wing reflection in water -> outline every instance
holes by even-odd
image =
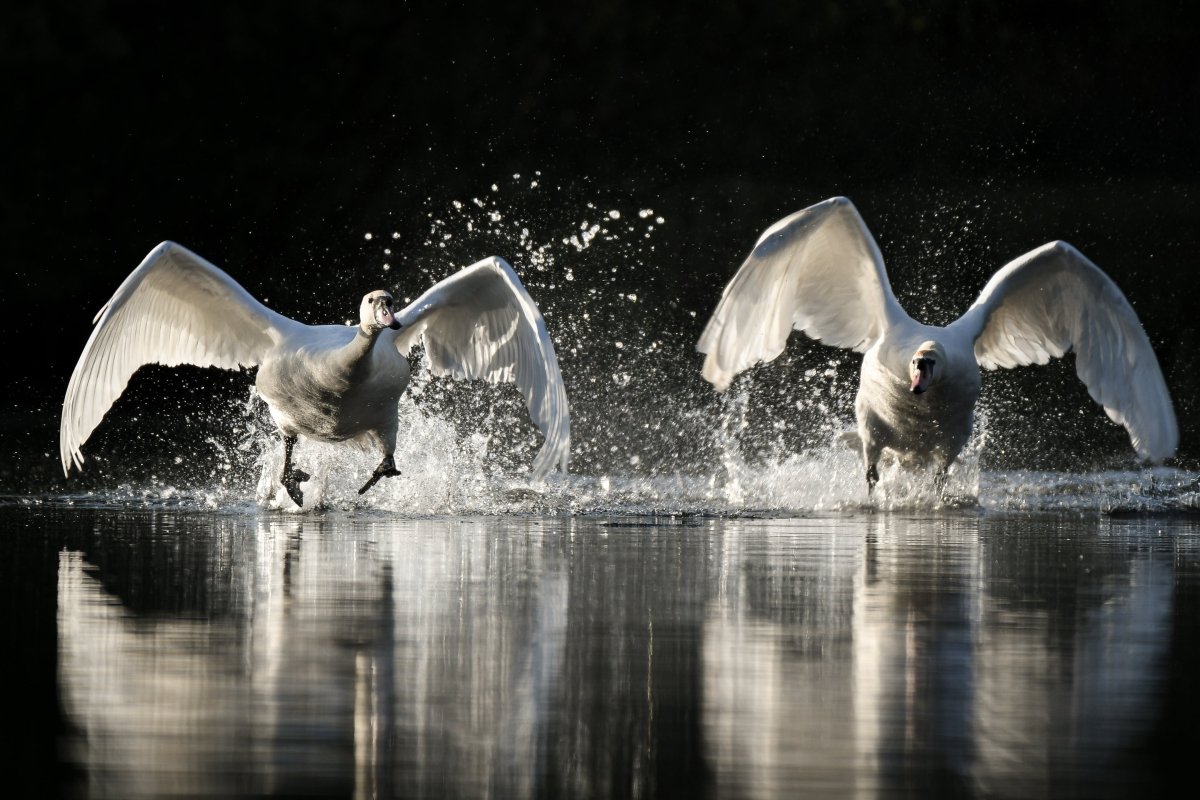
[[[1026,521],[909,520],[880,518],[834,536],[817,521],[798,522],[786,537],[747,530],[725,542],[726,580],[712,604],[704,629],[705,722],[722,796],[773,797],[809,790],[836,796],[940,795],[1045,797],[1130,795],[1146,779],[1143,748],[1161,711],[1164,688],[1160,669],[1169,657],[1174,555],[1115,535],[1095,541],[1096,530],[1078,530],[1079,538],[1050,536]]]
[[[910,542],[901,520],[875,519],[833,533],[820,521],[793,522],[785,535],[764,536],[753,528],[727,540],[728,581],[712,606],[705,628],[705,715],[723,783],[720,795],[773,798],[807,788],[833,796],[881,796],[934,774],[963,777],[969,769],[973,600],[971,592],[975,543],[969,532],[925,532]],[[914,580],[913,567],[919,563],[939,565],[931,581]],[[904,776],[907,764],[918,766],[917,775]]]
[[[686,525],[575,518],[401,520],[338,515],[303,519],[156,514],[129,519],[101,512],[58,553],[58,666],[61,701],[73,731],[67,756],[83,768],[92,797],[313,795],[437,797],[490,796],[889,796],[949,793],[1023,797],[1124,795],[1153,768],[1141,748],[1162,733],[1162,715],[1178,661],[1196,622],[1173,607],[1180,597],[1197,597],[1196,536],[1158,536],[1146,522],[965,515],[917,519],[892,515],[802,520],[708,520]]]
[[[399,773],[405,794],[420,796],[482,792],[500,779],[505,793],[526,794],[533,773],[516,767],[534,761],[532,749],[549,705],[548,693],[561,661],[566,586],[560,571],[541,569],[538,540],[520,536],[455,535],[463,523],[423,524],[418,534],[343,535],[320,522],[270,521],[248,531],[233,523],[211,541],[223,564],[205,577],[228,601],[223,611],[211,592],[198,608],[130,614],[79,552],[61,552],[59,575],[60,675],[67,715],[81,729],[76,756],[87,766],[90,794],[105,796],[292,794],[389,796]]]

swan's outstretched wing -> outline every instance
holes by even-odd
[[[1076,371],[1095,401],[1102,405],[1110,418],[1126,427],[1138,456],[1157,462],[1173,455],[1178,442],[1178,427],[1167,387],[1150,343],[1132,306],[1112,280],[1071,245],[1061,241],[1049,243],[1009,263],[992,277],[973,306],[949,328],[974,338],[974,351],[979,364],[987,369],[1044,363],[1073,349],[1076,354]]]
[[[723,392],[736,374],[759,362],[773,360],[782,352],[793,328],[830,345],[865,351],[893,324],[908,319],[893,295],[878,246],[850,200],[837,196],[789,216],[766,230],[725,290],[696,347],[706,355],[701,374]]]
[[[225,368],[256,365],[287,328],[300,324],[267,309],[220,269],[176,243],[164,242],[151,251],[97,314],[93,331],[72,374],[64,400],[60,428],[60,454],[65,474],[72,465],[82,467],[81,448],[138,368],[146,364],[215,366]]]
[[[566,394],[554,349],[541,314],[510,265],[496,256],[467,267],[437,284],[396,315],[402,327],[395,344],[405,355],[423,334],[427,354],[435,374],[447,374],[466,379],[482,379],[493,383],[514,382],[524,397],[530,416],[544,436],[544,443],[533,463],[533,477],[540,479],[557,465],[565,473],[569,461],[570,423]]]

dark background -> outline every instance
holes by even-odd
[[[1196,132],[1200,127],[1200,59],[1187,2],[888,2],[661,4],[622,1],[532,6],[331,2],[168,4],[10,0],[0,14],[0,66],[5,77],[4,177],[0,184],[0,256],[7,272],[0,316],[7,342],[0,489],[58,491],[57,417],[69,373],[89,333],[91,317],[153,244],[174,238],[219,264],[278,311],[306,322],[340,321],[380,279],[381,245],[363,232],[398,232],[389,279],[410,295],[451,270],[498,250],[496,237],[457,236],[446,249],[430,243],[428,216],[500,186],[505,213],[555,238],[602,208],[652,209],[665,219],[652,244],[558,258],[553,275],[532,275],[516,247],[507,253],[546,313],[573,400],[577,468],[610,469],[648,447],[642,468],[674,468],[704,452],[622,434],[632,417],[665,414],[664,401],[701,414],[712,402],[691,346],[724,284],[762,229],[783,215],[836,193],[852,197],[879,240],[900,299],[916,317],[944,323],[963,311],[995,268],[1047,240],[1066,238],[1106,270],[1129,295],[1158,351],[1182,424],[1181,464],[1194,465],[1197,453],[1195,253],[1200,245]],[[1066,423],[1040,420],[1070,410],[1068,465],[1101,466],[1128,450],[1063,365],[988,380],[989,434],[1015,439],[1018,464],[1062,465],[1035,437]],[[244,396],[246,378],[150,372],[133,383],[121,414],[162,413],[141,435],[177,437],[179,406]],[[750,388],[766,404],[794,405],[800,368],[837,354],[794,342],[786,358],[758,372]],[[618,392],[586,378],[632,356],[607,346],[618,336],[639,344],[658,340],[657,357],[625,363],[635,378]],[[618,306],[602,298],[631,291],[640,302]],[[569,293],[560,276],[569,265],[579,274]],[[852,376],[856,360],[843,356],[840,377]],[[535,173],[545,188],[527,190]]]

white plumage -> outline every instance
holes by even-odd
[[[96,316],[94,330],[73,372],[64,401],[60,430],[60,453],[65,473],[83,464],[82,447],[138,368],[146,364],[214,366],[228,368],[259,366],[256,384],[286,440],[301,436],[332,442],[362,437],[380,446],[389,465],[397,432],[396,402],[410,380],[406,354],[423,337],[434,371],[458,377],[515,382],[545,440],[532,468],[538,480],[554,468],[567,469],[570,440],[567,400],[556,356],[542,317],[512,268],[500,258],[488,258],[464,269],[431,288],[408,307],[392,315],[392,297],[382,290],[363,297],[359,326],[308,326],[284,317],[261,304],[224,272],[178,244],[166,241],[151,251]]]
[[[698,350],[706,354],[702,374],[722,392],[738,372],[780,355],[793,328],[828,344],[864,352],[856,409],[869,486],[874,485],[877,461],[885,448],[909,462],[931,464],[943,473],[969,439],[980,382],[980,369],[1043,363],[1074,349],[1078,375],[1111,418],[1125,426],[1138,456],[1156,462],[1172,456],[1179,438],[1170,397],[1155,355],[1135,313],[1116,285],[1081,253],[1065,242],[1049,243],[1011,262],[990,279],[976,303],[959,319],[945,328],[920,324],[905,314],[892,292],[878,247],[853,204],[838,196],[795,213],[768,228],[728,285],[698,343]]]
[[[396,316],[402,327],[396,339],[396,347],[406,355],[422,336],[434,374],[499,383],[514,382],[524,398],[531,417],[545,438],[545,443],[533,461],[533,473],[542,477],[556,466],[567,471],[570,439],[567,400],[554,349],[539,311],[508,264],[495,256],[465,269],[436,284]]]

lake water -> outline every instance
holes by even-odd
[[[10,157],[1,190],[4,257],[5,406],[0,414],[1,797],[881,797],[1186,797],[1200,743],[1200,329],[1193,283],[1200,241],[1194,25],[1142,4],[931,4],[728,4],[669,12],[628,2],[479,14],[351,2],[291,4],[283,37],[275,7],[247,2],[210,14],[184,4],[81,3],[64,15],[25,3],[6,17]],[[830,194],[850,194],[879,243],[898,302],[919,321],[947,325],[969,307],[998,268],[1047,241],[1067,239],[1115,279],[1145,325],[1174,399],[1183,438],[1170,468],[1144,469],[1078,378],[1074,358],[984,375],[975,437],[951,476],[949,503],[934,496],[929,478],[886,466],[875,500],[867,504],[861,460],[837,441],[852,420],[861,357],[795,336],[784,353],[717,395],[702,377],[695,344],[727,281],[767,225]],[[571,399],[573,474],[530,487],[525,478],[539,442],[518,391],[436,378],[420,355],[400,408],[399,476],[357,495],[381,454],[301,442],[297,465],[314,475],[301,511],[279,489],[280,441],[248,374],[149,365],[140,370],[84,447],[87,468],[64,478],[57,455],[60,405],[93,315],[155,243],[168,236],[211,259],[272,309],[311,324],[353,320],[363,293],[384,286],[406,302],[462,266],[494,254],[512,263],[545,318]]]
[[[302,441],[297,464],[312,475],[299,510],[278,485],[282,447],[247,375],[158,367],[142,370],[86,446],[87,468],[64,480],[55,459],[60,389],[38,392],[39,414],[0,427],[0,560],[0,608],[14,743],[0,749],[9,796],[164,797],[1047,797],[1140,797],[1168,790],[1190,775],[1200,703],[1200,475],[1187,457],[1157,470],[1135,466],[1125,433],[1092,404],[1070,361],[987,377],[974,437],[950,475],[948,503],[938,499],[929,476],[886,465],[869,504],[860,459],[838,437],[852,422],[858,360],[805,342],[718,396],[699,376],[694,343],[713,298],[655,271],[674,228],[648,206],[567,205],[566,229],[486,196],[430,215],[430,237],[473,253],[515,254],[553,333],[572,400],[572,474],[530,486],[526,471],[539,442],[517,392],[433,378],[426,359],[414,358],[415,379],[399,408],[398,476],[357,495],[379,453]],[[989,255],[974,277],[957,269],[897,282],[902,300],[935,322],[962,311],[995,265]],[[406,268],[403,285],[418,287],[446,273],[436,262]],[[339,289],[395,278],[333,270]],[[950,286],[938,307],[924,294],[934,279]]]
[[[217,511],[54,498],[10,498],[0,508],[0,576],[14,734],[6,780],[19,796],[652,797],[909,796],[1054,797],[1152,796],[1190,775],[1200,695],[1200,521],[1184,512],[1019,511],[969,504],[959,510],[861,510],[732,517],[703,513],[400,517],[371,508],[293,515],[262,509]],[[999,496],[1028,476],[985,476],[980,496]]]

